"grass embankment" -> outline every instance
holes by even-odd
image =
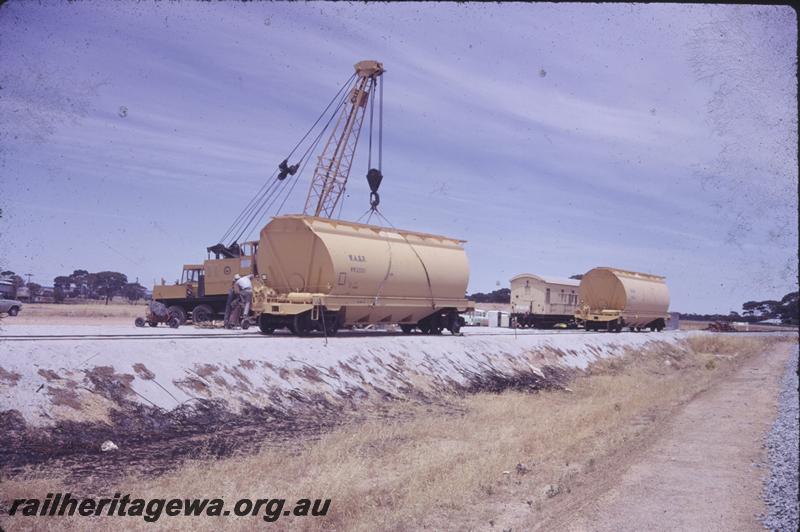
[[[505,523],[529,516],[543,519],[575,490],[588,489],[618,472],[628,456],[642,446],[678,407],[737,367],[742,358],[752,356],[787,338],[698,335],[676,345],[658,344],[616,360],[603,362],[572,382],[569,390],[534,393],[511,392],[454,398],[449,406],[413,406],[398,403],[370,419],[343,425],[314,442],[298,442],[291,448],[265,449],[255,455],[187,463],[175,473],[152,479],[130,478],[108,489],[106,496],[118,491],[140,497],[222,497],[231,504],[239,498],[332,498],[326,518],[282,518],[271,526],[277,529],[350,530],[481,529],[502,530]],[[220,529],[248,530],[265,525],[261,517],[181,518],[163,516],[156,524],[142,523],[140,518],[73,518],[69,521],[38,518],[3,519],[0,524],[14,530],[27,526],[84,529],[90,526],[105,529],[120,526],[167,530],[183,528],[199,531]],[[80,492],[76,487],[34,479],[5,482],[3,499],[40,495],[58,490]]]

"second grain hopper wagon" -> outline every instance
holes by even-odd
[[[591,270],[584,275],[579,286],[579,304],[574,317],[584,323],[585,330],[604,330],[619,331],[624,327],[628,327],[632,330],[650,329],[660,331],[664,328],[668,319],[669,293],[664,277],[660,276],[605,267],[599,267]]]
[[[456,334],[459,329],[459,313],[468,310],[469,303],[464,296],[468,281],[469,269],[463,241],[441,236],[303,215],[278,216],[262,229],[255,263],[257,270],[253,306],[261,332],[269,335],[277,328],[286,327],[299,336],[316,329],[332,335],[341,326],[378,323],[399,324],[405,333],[417,327],[424,333],[439,333],[445,328]]]

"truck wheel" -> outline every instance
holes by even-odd
[[[156,327],[158,326],[158,322],[154,321],[149,321],[147,322],[150,327]]]
[[[180,323],[178,319],[179,318],[172,316],[167,323],[170,328],[174,328],[175,329],[179,327]]]
[[[400,324],[401,331],[405,334],[410,334],[413,330],[415,326],[411,324]]]
[[[139,317],[135,319],[135,326],[138,327],[144,327],[146,322],[144,318]]]
[[[9,316],[17,316],[19,312],[19,308],[15,306],[16,307],[11,307],[8,312]]]
[[[206,304],[202,304],[195,307],[192,312],[192,320],[194,324],[198,324],[205,323],[212,321],[214,313],[212,308]]]
[[[179,324],[186,324],[186,311],[181,307],[177,305],[173,305],[168,308],[168,312],[179,320]]]
[[[249,329],[250,325],[250,320],[247,318],[242,319],[241,328],[242,330],[246,330]]]

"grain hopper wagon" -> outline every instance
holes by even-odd
[[[459,330],[459,312],[467,311],[470,305],[464,296],[468,281],[468,263],[462,241],[441,236],[304,215],[277,216],[262,229],[255,264],[258,273],[254,282],[253,308],[261,331],[269,335],[276,329],[285,327],[301,336],[315,329],[333,335],[339,327],[382,323],[399,324],[406,334],[416,328],[427,334],[437,334],[445,328],[456,334]]]
[[[586,330],[599,330],[618,331],[627,326],[631,331],[646,329],[660,331],[664,328],[668,319],[669,293],[664,277],[660,276],[605,267],[599,267],[591,270],[584,275],[579,286],[579,304],[574,317],[584,324]]]

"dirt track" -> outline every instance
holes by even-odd
[[[647,530],[763,530],[757,516],[765,510],[761,499],[762,479],[766,472],[761,466],[765,458],[762,440],[774,418],[780,379],[788,356],[796,356],[796,345],[782,344],[776,350],[752,358],[731,376],[697,397],[678,412],[659,434],[653,444],[633,457],[617,478],[595,489],[599,494],[572,508],[553,521],[527,524],[534,527],[600,531]]]

